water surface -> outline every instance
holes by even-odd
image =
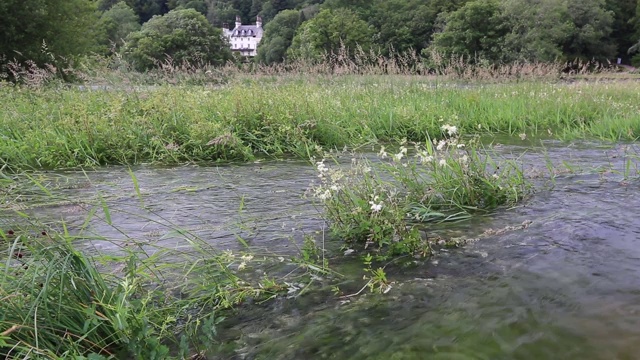
[[[490,216],[462,223],[439,232],[443,235],[477,237],[490,228],[496,230],[531,222],[527,228],[496,233],[462,248],[445,251],[431,259],[408,267],[388,266],[388,274],[394,288],[386,295],[369,294],[343,299],[325,292],[314,292],[295,298],[242,308],[219,329],[221,344],[213,344],[209,358],[270,359],[640,359],[640,234],[640,182],[626,175],[636,175],[635,146],[582,143],[567,144],[547,141],[545,150],[528,143],[506,144],[496,149],[505,156],[519,158],[540,189],[531,199],[515,209],[503,209]],[[86,173],[70,172],[41,175],[59,184],[58,196],[72,201],[26,208],[27,212],[51,222],[63,219],[71,228],[82,226],[93,202],[82,201],[102,196],[110,208],[115,228],[96,218],[90,221],[89,230],[113,241],[87,241],[99,251],[117,251],[113,240],[133,238],[158,246],[176,248],[189,246],[173,229],[179,227],[220,248],[242,248],[239,236],[251,246],[292,254],[303,235],[322,229],[323,223],[311,201],[302,195],[315,176],[314,169],[304,162],[284,161],[255,164],[218,166],[140,167],[133,169],[143,197],[138,197],[126,168],[107,168]],[[365,283],[357,274],[344,281],[343,295],[356,291]],[[360,268],[357,258],[335,260],[337,267]],[[550,183],[546,163],[552,163],[558,176]]]

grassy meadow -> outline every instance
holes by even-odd
[[[640,84],[636,82],[510,82],[501,84],[440,82],[431,77],[409,76],[349,76],[340,77],[294,78],[286,80],[276,77],[247,78],[218,86],[156,86],[142,87],[120,86],[99,90],[81,90],[74,86],[33,88],[0,86],[0,137],[0,166],[13,171],[43,168],[48,169],[112,164],[169,163],[204,161],[250,160],[257,156],[275,157],[292,155],[306,158],[318,148],[356,148],[364,144],[393,142],[403,138],[413,141],[422,141],[430,134],[437,134],[444,123],[457,126],[462,134],[525,134],[530,137],[593,138],[614,141],[636,139],[640,134]]]
[[[69,231],[64,223],[43,225],[11,204],[25,195],[55,198],[55,191],[29,173],[39,170],[94,167],[117,164],[249,161],[258,158],[298,157],[315,165],[318,177],[307,193],[329,225],[330,240],[343,241],[343,250],[358,252],[361,272],[355,275],[368,289],[386,294],[392,287],[384,266],[397,257],[430,257],[438,248],[460,246],[458,240],[425,237],[433,224],[445,224],[517,205],[532,194],[532,187],[517,161],[500,159],[471,135],[510,135],[516,138],[598,139],[608,141],[631,141],[640,137],[640,82],[598,78],[576,81],[536,76],[473,79],[473,73],[456,77],[401,73],[394,75],[366,74],[327,75],[327,70],[304,76],[301,71],[285,75],[276,70],[259,74],[235,75],[213,86],[183,81],[136,85],[124,82],[92,88],[66,84],[20,85],[0,84],[0,198],[23,221],[0,228],[0,356],[18,358],[137,359],[202,358],[215,355],[216,326],[239,305],[307,291],[318,278],[343,279],[329,266],[332,258],[312,236],[306,237],[296,257],[222,251],[176,225],[171,225],[195,251],[184,253],[162,248],[150,255],[136,238],[119,243],[123,256],[86,255],[76,248],[89,221],[101,221],[112,227],[111,212],[105,200],[98,196],[82,228]],[[246,277],[242,270],[275,267],[292,269],[284,276]],[[349,168],[332,157],[344,148],[353,159]],[[365,145],[379,153],[376,160],[359,156],[358,150]],[[137,197],[144,203],[136,178],[130,171]],[[292,288],[293,281],[307,285]]]

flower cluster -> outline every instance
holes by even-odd
[[[429,252],[429,241],[421,235],[419,224],[438,221],[450,221],[452,215],[457,219],[471,214],[461,214],[461,209],[492,209],[503,204],[520,200],[527,187],[515,166],[497,165],[486,153],[475,151],[475,141],[471,140],[465,144],[461,144],[457,126],[441,125],[443,139],[437,139],[409,148],[406,140],[401,141],[397,150],[390,151],[382,145],[377,153],[379,161],[372,162],[365,157],[352,159],[350,164],[337,164],[330,167],[325,164],[325,160],[314,161],[320,182],[313,185],[308,192],[322,203],[324,214],[335,236],[346,241],[349,245],[360,244],[366,249],[374,248],[381,254],[425,254]]]
[[[441,130],[449,136],[455,136],[457,133],[457,127],[455,126],[445,124],[441,126]]]

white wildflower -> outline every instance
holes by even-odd
[[[459,159],[462,164],[466,164],[468,162],[468,158],[467,155],[464,155]]]
[[[325,190],[325,191],[317,195],[318,198],[322,200],[326,200],[330,198],[331,198],[331,192],[329,190]]]
[[[418,157],[421,164],[429,163],[433,161],[434,160],[433,156],[429,155],[430,154],[426,151],[421,151],[416,154],[416,157]]]
[[[377,205],[374,201],[370,201],[369,203],[371,206],[371,210],[375,213],[380,212],[382,208],[382,202],[381,202],[378,204]]]
[[[386,147],[382,146],[378,154],[378,156],[382,158],[386,158],[388,155],[386,151],[385,152],[385,148]]]
[[[245,269],[246,265],[246,263],[245,262],[241,262],[238,267],[238,270],[242,270]]]
[[[393,159],[395,160],[393,161],[399,161],[405,156],[407,152],[407,148],[403,146],[400,148],[400,152],[394,155]]]
[[[441,166],[445,166],[447,165],[447,161],[445,159],[441,159],[439,162],[440,167]]]
[[[457,144],[457,148],[460,149],[464,148],[465,146],[465,144]]]
[[[447,142],[446,140],[440,140],[437,145],[436,150],[439,151],[444,150],[442,149],[446,146]]]
[[[318,172],[322,173],[321,174],[327,171],[328,171],[328,169],[324,163],[324,160],[317,162],[316,165]]]
[[[519,135],[519,136],[521,140],[525,140],[527,136],[526,133],[522,133],[520,134]]]
[[[444,132],[445,132],[450,136],[452,136],[456,134],[457,132],[457,128],[458,127],[445,124],[446,125],[441,126],[441,130]]]
[[[495,173],[491,176],[495,179],[499,179],[499,175]]]
[[[253,259],[253,255],[243,255],[242,254],[241,259],[244,262],[248,262],[252,260]]]
[[[339,186],[338,186],[334,184],[335,185],[333,185],[329,188],[333,191],[338,191],[340,189]]]
[[[339,170],[335,171],[332,171],[330,174],[331,181],[335,182],[339,182],[345,175],[345,173]]]

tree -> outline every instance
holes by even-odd
[[[182,9],[180,10],[173,10],[162,16],[156,16],[142,26],[140,31],[132,33],[128,36],[124,52],[126,59],[130,61],[136,69],[141,70],[151,69],[160,62],[170,59],[176,63],[191,62],[202,62],[215,65],[219,65],[231,58],[231,53],[220,29],[213,28],[204,16],[193,9]]]
[[[194,9],[206,16],[207,14],[208,8],[207,4],[205,0],[170,0],[167,4],[168,10],[181,9]]]
[[[509,30],[505,25],[500,5],[496,0],[477,0],[467,3],[456,11],[444,16],[445,26],[443,31],[434,35],[434,39],[430,48],[446,57],[455,56],[464,56],[468,61],[473,62],[480,60],[487,60],[493,62],[498,62],[502,60],[504,55],[503,49],[504,39]]]
[[[208,6],[208,10],[206,16],[210,23],[217,27],[221,27],[225,24],[232,26],[238,13],[239,12],[230,5],[230,4],[214,2],[210,2]]]
[[[104,33],[101,41],[102,45],[109,47],[114,45],[118,48],[122,46],[125,38],[131,33],[140,30],[139,18],[131,8],[123,2],[119,2],[103,13],[100,19],[99,26]]]
[[[635,31],[635,23],[636,9],[640,4],[637,0],[607,0],[605,4],[605,9],[613,14],[612,32],[610,36],[617,48],[617,56],[626,60],[628,57],[627,50],[633,45],[635,38],[633,35]]]
[[[301,58],[313,60],[320,59],[325,53],[339,53],[343,47],[349,56],[353,56],[358,48],[368,52],[372,44],[373,31],[369,27],[367,23],[359,18],[353,11],[346,9],[338,10],[334,11],[325,9],[319,12],[314,18],[303,23],[297,30],[291,46],[287,52],[287,56],[294,58]]]
[[[503,4],[503,17],[508,24],[509,31],[504,40],[504,60],[509,61],[533,61],[550,62],[563,58],[562,45],[567,39],[573,29],[573,24],[570,18],[566,1],[560,0],[506,0]]]
[[[262,63],[269,64],[284,61],[287,50],[291,44],[299,24],[300,12],[295,10],[284,10],[265,26],[263,36],[258,47],[256,60]]]
[[[431,13],[427,3],[420,0],[376,0],[370,12],[371,16],[368,22],[371,26],[377,30],[375,37],[377,43],[383,46],[385,55],[389,55],[392,50],[396,53],[402,54],[411,50],[419,52],[429,44],[433,31],[433,26],[436,19],[436,15]]]
[[[263,5],[265,1],[266,0],[253,0],[252,3],[249,15],[250,18],[254,18],[257,17],[262,10]]]
[[[0,5],[0,48],[0,68],[5,63],[13,59],[22,60],[31,60],[41,64],[52,61],[51,54],[60,57],[71,57],[87,53],[95,48],[97,38],[93,29],[97,18],[95,3],[90,0],[1,0]]]
[[[140,18],[141,23],[145,23],[155,15],[163,15],[169,11],[167,0],[124,0],[135,12]]]
[[[613,17],[613,13],[605,9],[605,0],[568,0],[568,12],[573,23],[573,28],[563,45],[563,52],[570,58],[578,58],[588,60],[594,59],[604,61],[614,56],[616,52],[616,45],[610,37],[612,31]]]
[[[103,12],[108,10],[116,4],[122,1],[123,0],[98,0],[97,3],[97,8],[98,10]]]

